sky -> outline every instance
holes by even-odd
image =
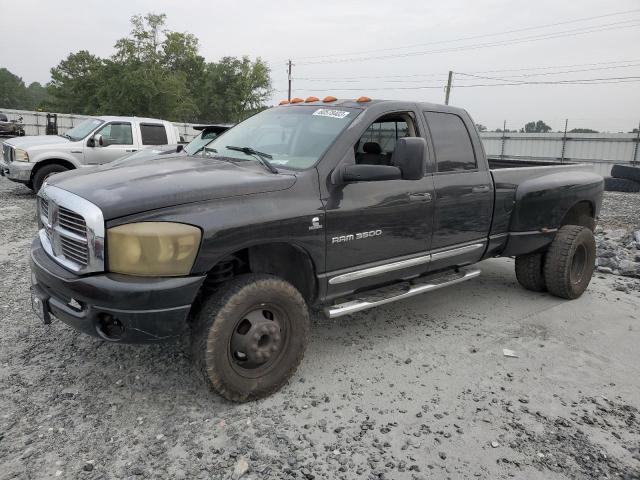
[[[3,2],[0,24],[3,40],[0,50],[0,67],[6,67],[26,82],[48,82],[50,69],[70,53],[83,49],[102,57],[111,56],[115,41],[129,33],[131,15],[150,13],[166,13],[169,30],[193,33],[200,40],[200,51],[207,61],[216,61],[225,56],[261,57],[271,66],[275,102],[287,97],[286,60],[293,60],[293,95],[299,97],[333,95],[340,98],[370,97],[443,103],[447,72],[454,71],[450,104],[467,109],[476,121],[492,130],[503,126],[505,120],[509,129],[520,128],[528,121],[541,119],[559,131],[568,118],[568,128],[591,128],[602,131],[629,131],[640,123],[640,4],[638,0],[525,1],[515,0],[462,0],[406,2],[371,0],[246,0],[242,1],[190,0],[175,1],[149,0],[112,0],[107,4],[83,0],[22,0]],[[614,78],[605,84],[525,84],[521,83]],[[515,85],[464,87],[498,83]]]

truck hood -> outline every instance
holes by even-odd
[[[251,161],[233,163],[225,161],[199,157],[183,156],[173,156],[168,158],[156,159],[144,162],[134,162],[130,165],[113,166],[105,165],[94,168],[87,168],[61,173],[49,178],[46,183],[78,195],[95,204],[101,209],[106,220],[157,209],[183,204],[236,196],[264,193],[291,188],[297,179],[294,175],[285,173],[275,174],[265,171],[259,163]]]
[[[5,141],[5,144],[18,148],[26,150],[33,147],[56,145],[70,143],[69,139],[55,135],[43,135],[39,136],[31,136],[15,137]]]

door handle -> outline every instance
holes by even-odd
[[[125,152],[135,152],[138,150],[134,149],[126,149]]]
[[[409,194],[409,197],[410,201],[418,201],[429,202],[433,199],[431,193],[427,192],[418,192],[420,193],[415,193]]]
[[[471,188],[472,193],[485,193],[490,191],[490,187],[486,185],[481,185],[483,186],[476,186]]]

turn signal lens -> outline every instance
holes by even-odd
[[[361,103],[370,102],[371,100],[371,98],[364,96],[360,96],[356,101],[356,102]]]
[[[297,97],[290,100],[290,103],[294,104],[295,103],[301,103],[305,101],[301,98],[300,98]]]
[[[193,226],[179,223],[161,222],[143,222],[122,225],[107,229],[107,252],[108,268],[110,272],[141,276],[175,276],[188,275],[193,265],[201,240],[201,230]]]
[[[319,98],[314,96],[309,96],[311,97],[307,97],[305,101],[306,103],[315,102],[319,101]]]
[[[338,99],[337,98],[333,96],[326,96],[323,100],[323,102],[327,103],[334,102]]]

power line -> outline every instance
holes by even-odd
[[[548,70],[560,68],[569,68],[587,66],[607,65],[606,67],[552,72],[521,74],[523,75],[507,75],[510,77],[518,77],[550,75],[579,72],[622,68],[626,68],[636,66],[640,66],[640,63],[635,63],[627,65],[613,65],[622,63],[639,62],[640,59],[631,60],[603,62],[550,66],[543,66],[523,68],[501,69],[474,71],[469,71],[469,73],[498,73],[519,72],[541,70]],[[294,77],[294,80],[317,81],[337,81],[347,83],[356,83],[355,79],[394,79],[419,78],[411,81],[422,81],[421,78],[433,78],[437,80],[446,80],[447,76],[446,72],[441,73],[436,73],[385,75],[367,75],[351,76],[329,77]]]
[[[437,50],[433,50],[364,57],[357,57],[309,62],[299,62],[298,65],[311,65],[333,63],[358,62],[362,61],[409,57],[426,55],[440,53],[446,53],[499,46],[505,46],[550,39],[569,37],[617,29],[640,27],[640,23],[625,25],[623,24],[638,20],[634,19],[595,26],[545,34],[512,39],[502,41],[468,45]]]
[[[585,63],[576,63],[569,65],[559,65],[519,68],[511,68],[495,70],[472,70],[468,73],[492,73],[515,72],[525,72],[539,70],[552,70],[558,68],[591,67],[589,66],[609,65],[613,68],[624,68],[636,65],[615,65],[625,63],[640,62],[640,58],[631,60],[618,60],[605,62]],[[430,78],[437,77],[438,80],[446,80],[447,76],[446,72],[440,73],[411,73],[395,75],[357,75],[334,77],[294,77],[294,80],[300,80],[319,81],[332,80],[343,81],[341,80],[366,79],[406,78],[413,77]],[[533,73],[529,76],[547,75],[546,73]],[[575,72],[591,70],[589,68],[584,70],[572,70]],[[561,72],[550,72],[549,75]],[[519,75],[509,75],[510,77]]]
[[[503,86],[530,85],[553,85],[576,84],[590,85],[616,83],[632,83],[640,81],[640,76],[628,76],[626,77],[609,77],[585,79],[558,80],[550,81],[522,81],[507,83],[476,84],[458,85],[454,86],[453,88],[488,87]],[[329,91],[376,91],[399,90],[443,89],[443,85],[422,85],[418,86],[386,87],[377,87],[369,88],[365,87],[351,88],[352,87],[345,88],[335,87],[317,88],[318,90]],[[490,77],[480,77],[484,79]],[[501,81],[504,79],[495,79]],[[277,93],[282,90],[276,90]]]
[[[457,42],[502,35],[552,27],[557,26],[616,16],[632,13],[640,12],[640,8],[626,11],[615,12],[608,14],[588,17],[584,17],[572,20],[522,28],[500,32],[490,33],[458,38],[458,39],[445,40],[421,43],[409,45],[379,49],[352,52],[348,52],[341,54],[327,54],[312,56],[297,57],[298,60],[350,55],[356,55],[379,52],[398,50],[408,48],[413,48],[431,45]]]

